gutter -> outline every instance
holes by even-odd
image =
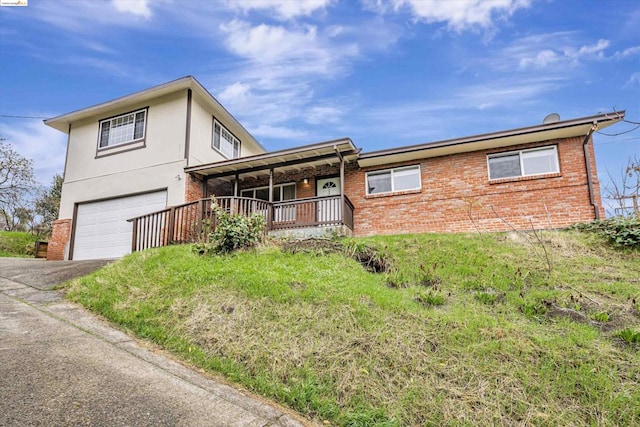
[[[597,129],[598,125],[597,121],[594,121],[589,131],[585,137],[583,141],[583,149],[587,176],[587,180],[589,195],[590,203],[594,210],[595,217],[596,221],[600,219],[599,205],[596,204],[595,201],[591,168],[589,160],[588,145],[590,139],[594,131]]]

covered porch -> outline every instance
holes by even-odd
[[[354,207],[345,192],[345,169],[347,164],[355,161],[359,152],[350,139],[341,139],[300,147],[185,168],[185,172],[195,181],[203,183],[199,199],[129,220],[133,223],[132,251],[178,243],[206,240],[216,221],[212,203],[216,204],[228,213],[245,215],[258,214],[265,218],[266,232],[273,235],[300,237],[333,233],[349,235],[354,231]]]
[[[311,229],[332,227],[347,233],[353,232],[353,205],[345,193],[345,164],[356,160],[359,151],[348,138],[310,145],[186,168],[185,172],[199,177],[203,181],[205,199],[214,197],[219,205],[229,212],[247,215],[253,213],[264,215],[268,231],[286,235],[287,230],[297,230],[297,235],[305,229],[313,234]]]

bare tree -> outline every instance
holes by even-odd
[[[57,219],[59,211],[60,201],[63,181],[63,177],[59,174],[54,174],[52,181],[51,186],[43,190],[40,190],[37,198],[35,202],[35,212],[41,219],[40,225],[38,223],[39,232],[44,235],[49,235],[51,231],[53,221]]]
[[[26,158],[20,155],[4,138],[0,138],[0,228],[10,231],[30,227],[25,223],[33,221],[33,215],[28,215],[29,211],[27,198],[35,185],[32,160]]]
[[[633,158],[629,158],[627,165],[622,171],[621,176],[619,180],[614,179],[609,172],[611,184],[606,188],[606,197],[614,201],[617,206],[614,210],[615,215],[633,215],[640,217],[639,201],[640,195],[640,160],[636,155]]]

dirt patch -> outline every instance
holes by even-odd
[[[281,249],[285,252],[293,254],[301,253],[306,254],[312,254],[319,256],[336,253],[345,255],[355,260],[359,263],[368,271],[374,273],[387,273],[393,271],[393,262],[390,256],[373,246],[361,243],[351,244],[333,240],[321,238],[309,238],[307,239],[289,240],[281,243]]]
[[[335,253],[344,253],[344,248],[343,244],[337,241],[328,239],[318,238],[310,238],[306,239],[300,239],[283,241],[280,248],[285,252],[293,254],[301,253],[321,255]]]

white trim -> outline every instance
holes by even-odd
[[[275,184],[273,186],[274,190],[277,188],[281,189],[280,190],[280,201],[284,201],[282,199],[282,188],[285,186],[289,186],[293,185],[294,189],[294,198],[292,199],[286,199],[289,200],[295,200],[297,196],[297,187],[295,182],[287,182],[289,183]],[[241,194],[246,191],[252,191],[254,192],[254,196],[251,198],[255,198],[255,192],[255,191],[260,190],[267,189],[270,187],[268,186],[259,186],[261,187],[256,187],[248,188],[240,190],[240,197],[246,197]]]
[[[227,159],[235,159],[241,157],[241,141],[219,121],[214,117],[213,122],[212,136],[211,147],[220,154]],[[233,139],[231,149],[232,152],[231,157],[220,148],[215,148],[216,128],[216,124],[221,128],[220,137],[220,145],[222,148],[222,140],[227,141],[227,139],[222,137],[222,131],[226,132]],[[235,155],[235,146],[237,142],[237,155]]]
[[[557,145],[550,145],[528,149],[516,150],[498,153],[489,154],[486,156],[487,168],[487,175],[489,180],[493,181],[505,179],[510,179],[558,173],[560,173],[559,159]],[[546,172],[531,174],[525,174],[524,170],[523,154],[538,151],[550,150],[548,149],[553,149],[555,160],[555,170]],[[520,174],[498,178],[491,178],[490,164],[489,161],[491,159],[509,156],[513,156],[518,154],[520,165]]]
[[[420,164],[416,164],[418,165],[413,165],[393,168],[370,171],[366,172],[365,177],[365,195],[375,195],[386,194],[399,193],[407,191],[421,190],[422,186],[422,181],[421,168]],[[394,174],[401,170],[417,169],[418,173],[419,183],[418,187],[398,190],[395,189]],[[391,180],[391,190],[387,191],[374,193],[370,193],[368,184],[370,175],[382,174],[387,172],[391,173],[390,174]]]
[[[105,119],[99,121],[98,132],[98,151],[103,150],[125,144],[141,141],[145,139],[146,134],[147,116],[147,108],[129,112],[116,116]],[[133,116],[133,137],[135,137],[136,117],[138,113],[144,113],[144,118],[142,132],[142,136],[138,138],[133,138],[129,140],[119,142],[110,144],[107,137],[107,145],[101,146],[102,138],[102,127],[103,123],[109,122],[109,133],[111,133],[113,126],[112,121],[128,116]]]

